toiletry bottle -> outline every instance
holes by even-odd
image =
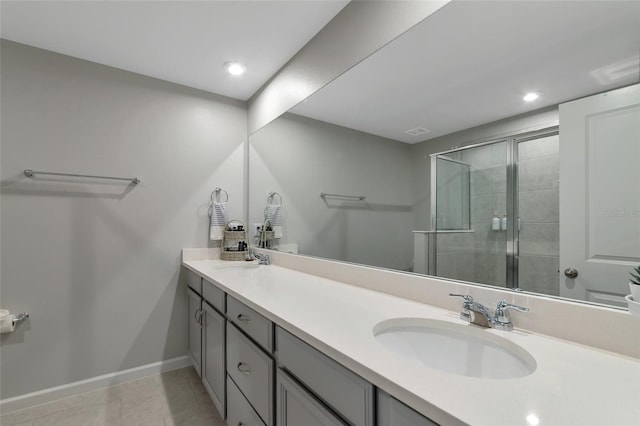
[[[491,229],[494,231],[499,231],[501,226],[500,223],[501,223],[497,210],[496,212],[495,210],[494,215],[491,221]]]
[[[507,213],[505,212],[501,220],[501,230],[506,231],[507,229]]]

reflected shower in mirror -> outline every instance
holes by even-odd
[[[470,164],[451,158],[455,155],[438,155],[436,158],[437,163],[436,172],[436,203],[437,207],[436,220],[436,230],[470,230]]]
[[[308,255],[580,300],[621,306],[626,289],[629,265],[640,262],[640,182],[636,174],[624,175],[630,169],[613,165],[631,157],[640,162],[640,90],[637,85],[639,72],[640,2],[459,2],[453,1],[277,119],[250,136],[250,223],[262,221],[264,202],[270,191],[277,191],[287,199],[287,221],[274,248]],[[525,103],[521,97],[530,90],[541,92],[538,101]],[[350,198],[321,198],[320,193],[365,196]],[[576,279],[562,273],[568,267],[581,271]],[[584,159],[602,159],[602,164],[586,164]],[[538,22],[535,26],[522,27],[522,22]],[[609,182],[609,189],[593,182]],[[624,159],[614,153],[624,149]]]

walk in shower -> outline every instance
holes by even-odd
[[[472,145],[432,155],[431,223],[434,231],[430,254],[431,275],[554,295],[559,295],[559,156],[558,129],[556,127]]]

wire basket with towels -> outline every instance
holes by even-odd
[[[244,226],[244,223],[239,220],[232,220],[226,224],[223,236],[220,259],[228,261],[246,261],[249,253],[248,248],[247,230]]]

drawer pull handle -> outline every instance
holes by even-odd
[[[237,317],[238,321],[242,322],[243,323],[248,324],[251,322],[250,317],[247,316],[243,314],[239,314]]]
[[[240,362],[237,366],[237,370],[241,373],[248,376],[251,372],[251,370],[247,364]]]

